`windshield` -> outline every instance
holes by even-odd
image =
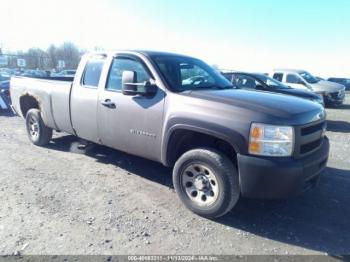
[[[156,64],[172,90],[178,92],[189,90],[210,89],[230,89],[234,88],[232,84],[223,76],[208,65],[200,60],[193,58],[179,56],[165,55],[161,55],[152,57]]]
[[[311,73],[306,72],[302,72],[301,74],[300,72],[300,75],[307,83],[312,84],[319,82],[321,80],[319,80],[315,77],[310,74]]]
[[[290,87],[276,80],[265,75],[262,75],[258,74],[260,75],[255,75],[256,77],[267,85],[271,88],[280,89],[290,89]]]

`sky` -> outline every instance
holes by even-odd
[[[96,0],[75,1],[71,0],[1,0],[0,29],[0,44],[3,50],[13,51],[18,50],[26,50],[32,47],[39,47],[45,49],[51,44],[60,44],[66,41],[71,41],[83,49],[93,50],[96,46],[107,50],[126,49],[144,49],[168,51],[195,56],[212,65],[217,65],[221,68],[253,72],[269,72],[274,68],[298,68],[307,70],[316,75],[325,77],[334,76],[350,77],[350,0]]]

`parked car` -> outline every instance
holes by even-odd
[[[4,98],[3,97],[3,96],[0,91],[0,110],[4,110],[8,109],[8,106]]]
[[[304,70],[281,69],[277,69],[270,75],[275,79],[293,88],[308,90],[312,90],[314,92],[322,95],[326,106],[330,106],[339,105],[343,103],[345,96],[345,86],[329,81],[319,80],[312,75],[308,72]]]
[[[10,80],[11,76],[10,75],[6,73],[0,72],[0,92],[4,95],[9,96],[9,92]]]
[[[350,90],[350,79],[348,78],[337,78],[331,77],[333,78],[328,78],[328,81],[333,82],[344,85],[346,88],[346,90]]]
[[[259,198],[286,198],[303,192],[315,186],[328,159],[329,143],[325,133],[325,111],[322,106],[304,99],[265,92],[255,92],[233,88],[232,84],[224,77],[210,66],[198,59],[186,56],[152,51],[122,51],[110,53],[88,54],[83,56],[73,82],[48,80],[22,77],[12,77],[11,82],[11,95],[14,107],[18,114],[24,116],[29,139],[35,145],[42,146],[50,142],[53,130],[57,130],[72,134],[89,141],[107,146],[135,155],[159,162],[166,166],[173,166],[173,183],[178,196],[189,209],[202,216],[212,218],[222,216],[235,206],[240,196]],[[183,80],[193,77],[197,77],[184,85]]]
[[[10,74],[9,76],[5,71],[1,71],[0,74],[0,109],[8,109],[10,101],[9,85],[10,81]]]
[[[11,76],[11,75],[6,72],[0,72],[0,82],[5,81],[6,81],[10,80]]]
[[[0,75],[3,74],[11,75],[12,71],[11,69],[7,68],[0,68]]]
[[[47,75],[46,71],[42,70],[25,70],[22,74],[22,76],[32,77],[43,78],[43,77],[47,77]]]
[[[55,76],[70,77],[74,77],[76,73],[76,70],[64,70],[54,75]]]
[[[322,96],[308,90],[294,89],[274,79],[263,74],[256,73],[235,72],[231,72],[227,73],[222,73],[232,84],[238,88],[244,88],[242,89],[265,91],[277,93],[294,96],[310,100],[318,103],[324,106],[323,98]]]

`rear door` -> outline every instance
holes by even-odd
[[[157,93],[150,97],[138,95],[134,96],[123,95],[122,90],[122,75],[123,71],[135,71],[137,76],[137,82],[141,83],[154,78],[145,64],[139,57],[132,55],[120,55],[113,58],[108,74],[106,77],[105,85],[100,91],[98,107],[98,115],[99,135],[103,144],[122,151],[154,160],[159,160],[161,154],[160,150],[162,125],[163,121],[164,91],[158,88]]]
[[[98,89],[100,81],[101,74],[105,60],[105,56],[101,55],[95,55],[88,58],[88,60],[85,64],[85,68],[79,70],[83,70],[82,74],[77,75],[82,75],[81,79],[75,80],[71,95],[71,119],[73,128],[78,136],[87,140],[99,143],[97,120]]]

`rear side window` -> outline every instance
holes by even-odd
[[[97,58],[94,58],[88,61],[85,68],[82,84],[85,86],[95,88],[97,88],[99,83],[100,78],[104,62],[104,59],[101,57]]]
[[[293,74],[288,74],[287,77],[286,82],[289,83],[294,83],[296,84],[300,82],[299,78],[295,75]]]
[[[273,78],[281,82],[282,82],[283,78],[283,73],[275,73],[273,76]]]

